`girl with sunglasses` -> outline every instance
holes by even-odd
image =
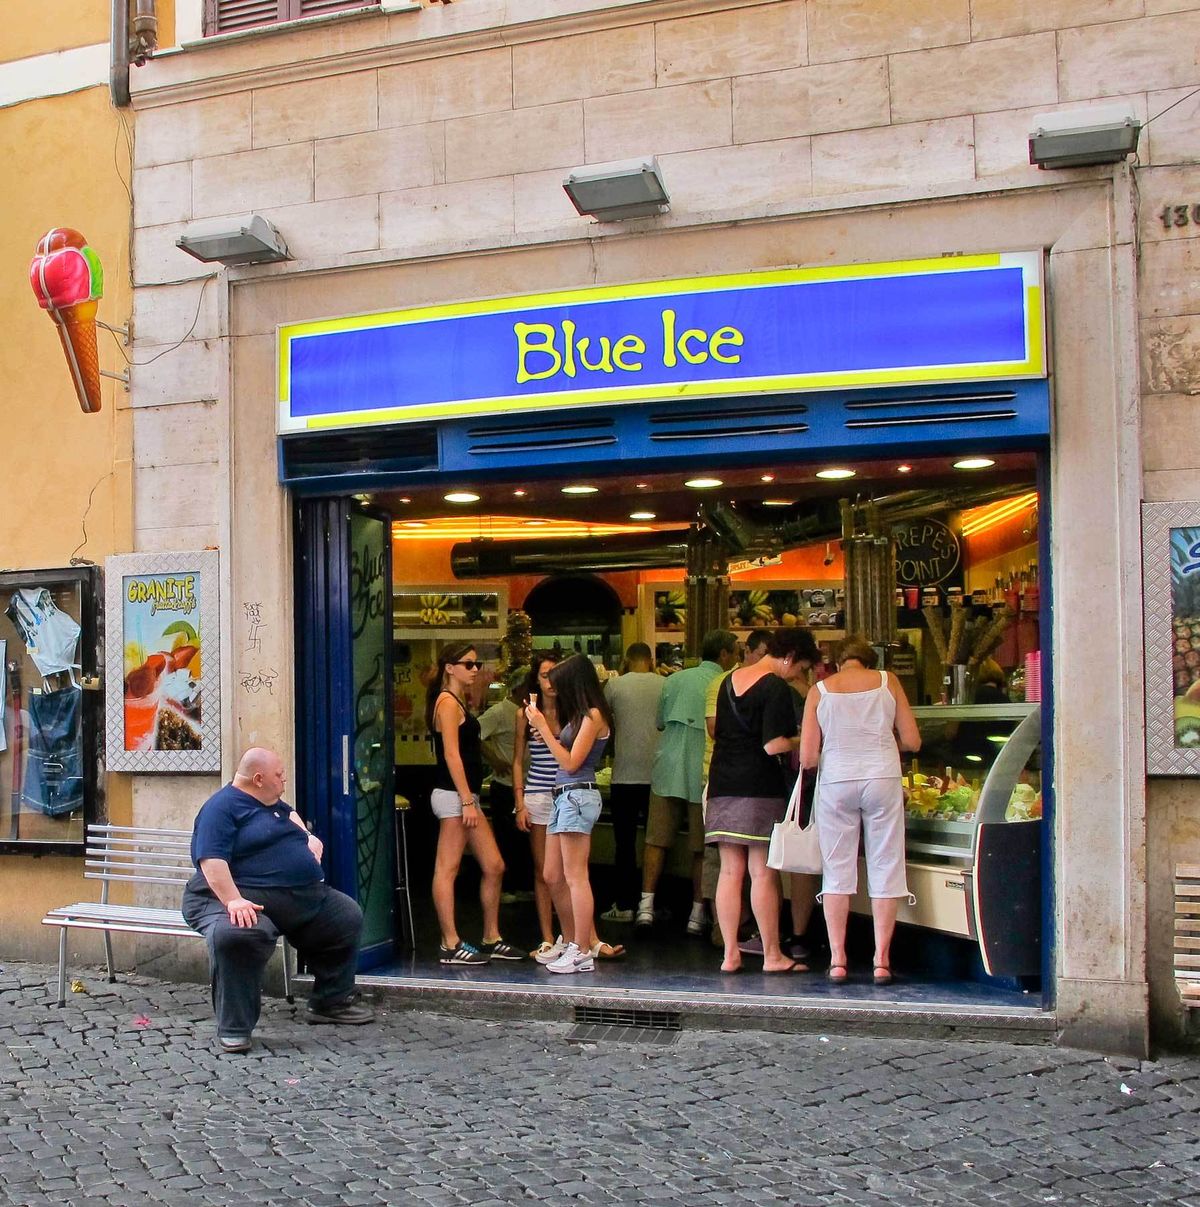
[[[571,939],[559,957],[545,965],[551,973],[583,973],[594,970],[592,949],[594,905],[588,870],[591,832],[601,812],[601,798],[594,779],[613,731],[612,715],[591,661],[579,653],[550,669],[548,679],[556,695],[558,719],[564,724],[556,737],[538,705],[530,698],[525,709],[527,720],[553,756],[559,768],[555,779],[552,814],[547,829],[544,877],[557,902],[564,931]],[[565,882],[566,894],[554,891]]]
[[[503,941],[499,929],[499,906],[504,865],[488,819],[482,815],[479,799],[484,774],[479,722],[467,709],[466,696],[483,664],[470,644],[454,643],[442,650],[427,695],[426,722],[433,737],[436,765],[430,804],[440,824],[432,887],[433,898],[441,933],[439,960],[442,965],[475,966],[486,964],[491,960],[521,960],[524,954]],[[483,918],[482,949],[462,940],[455,923],[455,885],[464,851],[469,849],[482,870],[480,893]]]

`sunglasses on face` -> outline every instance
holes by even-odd
[[[458,665],[470,670],[480,669],[484,666],[484,662],[477,660],[472,660],[468,659],[458,661],[453,665]]]

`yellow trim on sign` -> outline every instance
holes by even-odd
[[[291,417],[297,429],[319,429],[528,411],[547,405],[566,407],[651,400],[666,401],[690,397],[710,397],[769,392],[777,390],[802,392],[844,387],[903,384],[934,384],[943,382],[1039,376],[1018,362],[855,371],[844,373],[799,375],[719,381],[676,383],[555,392],[532,395],[514,395],[432,403],[310,417]]]

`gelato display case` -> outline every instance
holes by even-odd
[[[976,706],[932,706],[913,709],[922,738],[921,753],[908,759],[904,774],[908,884],[913,899],[901,904],[898,920],[978,942],[986,973],[998,976],[1034,976],[1041,971],[1041,845],[1042,841],[1041,706],[1033,702]],[[869,914],[864,867],[860,872],[860,889],[852,908]]]

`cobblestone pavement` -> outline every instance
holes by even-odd
[[[1041,1047],[809,1035],[685,1032],[673,1046],[569,1043],[564,1024],[484,1021],[393,1010],[369,1028],[308,1027],[284,1002],[270,999],[251,1055],[217,1054],[205,988],[131,977],[112,987],[93,969],[63,1010],[52,1005],[53,968],[11,963],[0,970],[0,1203],[24,1207],[242,1204],[369,1205],[621,1204],[862,1203],[1173,1203],[1200,1207],[1200,1061],[1181,1057],[1140,1064]]]

